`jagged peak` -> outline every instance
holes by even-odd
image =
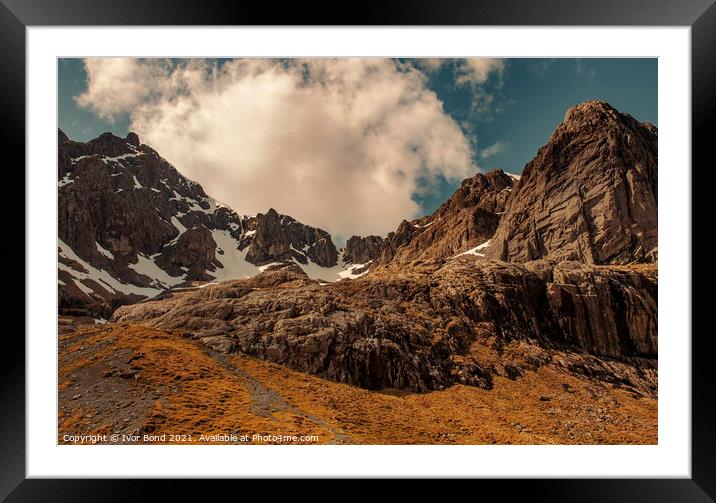
[[[443,205],[449,205],[451,199],[457,196],[460,190],[464,192],[477,190],[481,191],[486,190],[501,190],[506,187],[511,187],[515,181],[514,177],[506,173],[501,168],[496,168],[484,173],[480,172],[469,178],[462,180],[460,189]]]
[[[141,144],[138,135],[134,132],[129,132],[126,137],[126,141],[132,145],[138,148]]]
[[[595,130],[614,129],[644,129],[654,134],[659,134],[656,126],[649,122],[640,122],[627,113],[621,112],[604,100],[588,100],[571,107],[565,113],[564,120],[554,132],[552,137],[562,132],[587,132],[591,135]]]
[[[568,122],[582,119],[588,117],[593,117],[602,118],[606,116],[618,117],[621,113],[604,100],[588,100],[570,107],[566,112],[564,118],[564,122]]]
[[[489,258],[522,262],[548,257],[563,260],[567,259],[599,264],[649,260],[656,245],[657,183],[657,140],[655,127],[646,124],[600,100],[590,100],[572,107],[565,113],[565,119],[552,134],[547,142],[526,166],[520,183],[506,215],[502,219],[485,255]],[[603,196],[589,202],[589,211],[581,210],[585,194],[599,194]],[[569,206],[563,203],[569,200],[578,200],[581,204]]]
[[[570,107],[565,113],[564,120],[554,133],[565,130],[585,130],[592,132],[595,126],[599,128],[610,127],[624,127],[631,122],[637,124],[641,124],[628,114],[621,112],[605,101],[599,100],[589,100]]]

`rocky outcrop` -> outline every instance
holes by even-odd
[[[408,242],[393,253],[392,260],[403,261],[425,258],[446,258],[479,245],[489,240],[493,235],[510,199],[514,179],[501,170],[494,170],[485,174],[479,174],[463,181],[460,187],[434,214],[417,221],[415,225],[417,230]]]
[[[619,264],[654,261],[657,253],[657,128],[650,124],[643,124],[601,101],[587,101],[568,110],[563,121],[531,162],[527,164],[520,180],[515,186],[508,211],[503,215],[485,256],[508,261],[523,262],[544,258],[576,261],[593,264]]]
[[[395,232],[391,232],[385,237],[379,263],[382,264],[386,264],[392,261],[395,257],[399,249],[408,245],[416,234],[420,232],[420,228],[413,223],[406,220],[403,220]]]
[[[375,260],[380,257],[384,246],[384,241],[382,237],[372,235],[364,237],[354,236],[348,239],[343,255],[345,262],[356,264],[365,264]]]
[[[258,265],[279,261],[289,261],[294,259],[303,264],[307,264],[309,260],[323,267],[331,267],[336,265],[338,260],[338,253],[332,241],[331,237],[326,231],[304,225],[289,216],[281,215],[272,208],[265,215],[259,214],[256,219],[255,235],[251,243],[246,257],[249,262]]]
[[[196,338],[210,340],[212,345],[252,355],[310,373],[372,389],[390,387],[418,390],[439,389],[456,382],[490,388],[493,374],[517,377],[528,368],[551,362],[558,352],[566,365],[586,369],[599,379],[630,384],[652,390],[653,379],[638,380],[639,372],[623,370],[636,365],[653,378],[656,349],[656,286],[647,275],[625,268],[568,264],[553,265],[547,262],[517,265],[470,256],[445,261],[432,259],[416,262],[407,268],[402,264],[391,264],[362,279],[323,286],[295,270],[272,270],[248,280],[228,282],[193,291],[170,293],[164,299],[122,307],[114,313],[115,322],[141,322],[163,329],[183,329]],[[471,356],[474,344],[498,347],[519,342],[534,344],[540,357],[521,356],[523,364],[490,362]],[[614,359],[614,365],[598,366],[595,357]]]
[[[407,262],[419,259],[446,258],[475,247],[486,242],[492,237],[507,206],[515,179],[501,170],[494,170],[485,174],[480,173],[463,181],[459,189],[431,215],[412,221],[403,220],[395,232],[391,232],[383,239],[372,236],[370,253],[360,253],[361,260],[371,256],[370,260],[376,260],[375,265],[384,265],[393,261],[400,262]],[[352,237],[346,248],[346,257],[352,260],[356,249],[364,250],[367,238]]]
[[[657,282],[644,275],[633,271],[604,268],[596,268],[573,262],[562,262],[553,269],[551,281],[547,283],[547,292],[549,315],[556,320],[567,344],[579,347],[597,355],[615,357],[634,355],[652,358],[657,358]]]
[[[184,275],[184,281],[190,281],[194,280],[205,281],[213,279],[208,273],[215,271],[217,266],[222,266],[217,259],[217,245],[210,230],[203,226],[197,226],[189,229],[182,233],[175,242],[165,246],[162,252],[156,260],[156,264],[171,275],[176,276]]]

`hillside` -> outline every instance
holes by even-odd
[[[160,436],[181,432],[192,437],[189,443],[227,443],[210,435],[247,435],[251,443],[280,443],[264,435],[318,436],[293,443],[412,444],[633,444],[655,444],[657,440],[657,400],[622,387],[600,383],[566,372],[553,364],[528,372],[522,380],[496,376],[492,390],[460,385],[428,393],[413,393],[392,389],[374,392],[289,370],[285,367],[238,354],[222,355],[178,334],[134,325],[110,325],[81,329],[60,337],[60,409],[58,443],[67,443],[63,435],[84,433],[128,435],[117,443],[174,443]],[[131,435],[154,435],[153,440],[132,440]]]

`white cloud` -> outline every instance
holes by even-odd
[[[484,148],[480,152],[480,159],[487,159],[494,156],[506,151],[507,145],[505,142],[499,142],[499,141],[489,146]]]
[[[122,113],[129,113],[132,129],[187,176],[202,184],[206,192],[243,213],[265,212],[271,206],[306,223],[322,227],[337,236],[384,234],[395,229],[400,220],[418,215],[419,206],[411,197],[417,190],[418,180],[445,177],[458,180],[476,173],[471,145],[456,122],[444,112],[441,101],[426,85],[426,76],[412,65],[399,65],[390,59],[233,60],[219,67],[202,59],[171,66],[164,60],[86,60],[88,90],[77,98],[77,103],[104,118],[113,118]],[[490,70],[479,64],[470,64],[475,83],[497,67]]]
[[[438,71],[447,63],[454,61],[452,58],[422,58],[414,60],[414,63],[420,67],[428,71]]]
[[[167,66],[158,61],[151,64],[145,64],[135,59],[100,58],[85,60],[85,69],[87,76],[87,91],[74,99],[79,105],[92,111],[105,120],[114,121],[116,116],[132,109],[158,90],[156,86],[163,83],[168,71]]]
[[[505,60],[496,58],[424,58],[415,60],[415,65],[430,74],[438,71],[447,65],[451,67],[455,85],[459,87],[468,88],[470,93],[470,101],[468,115],[472,118],[479,116],[484,120],[489,120],[492,113],[499,110],[493,92],[501,87],[506,65]],[[486,85],[491,78],[492,90],[488,90]]]
[[[493,73],[500,78],[505,67],[504,60],[491,58],[468,58],[466,59],[458,60],[456,71],[457,75],[456,79],[456,83],[460,85],[470,85],[475,86],[484,84]]]
[[[494,75],[499,78],[502,74],[505,68],[505,64],[504,59],[492,58],[422,58],[414,60],[417,66],[429,72],[435,72],[441,69],[446,65],[452,65],[454,70],[456,84],[461,85],[465,85],[478,86],[486,83],[490,76]]]

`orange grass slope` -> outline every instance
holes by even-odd
[[[318,378],[250,357],[215,353],[179,333],[168,333],[138,325],[105,325],[79,328],[59,337],[59,443],[121,443],[240,443],[433,444],[657,444],[657,401],[625,388],[619,388],[573,375],[549,364],[514,380],[496,376],[492,391],[460,385],[428,393],[406,393],[399,390],[371,391]],[[88,440],[80,435],[107,435]]]

